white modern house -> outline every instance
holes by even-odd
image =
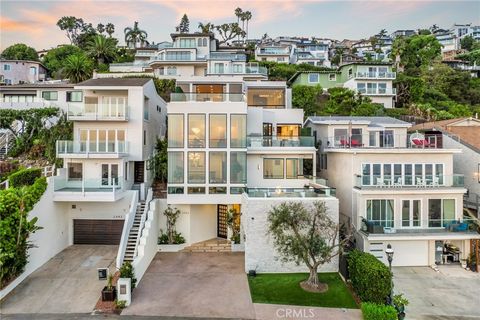
[[[326,201],[334,221],[338,219],[338,202],[332,190],[308,177],[315,174],[315,148],[312,136],[300,136],[303,119],[303,109],[291,109],[291,93],[284,82],[245,81],[238,77],[199,77],[186,80],[177,80],[177,85],[183,93],[173,93],[168,108],[168,188],[167,203],[182,212],[175,228],[185,237],[188,245],[216,238],[230,238],[226,222],[227,211],[232,209],[239,214],[241,235],[239,248],[245,251],[245,269],[263,272],[291,271],[303,269],[292,265],[284,266],[274,258],[275,252],[269,239],[265,237],[267,213],[272,205],[287,201]],[[336,260],[323,270],[334,270],[338,264]],[[161,228],[165,231],[165,222],[161,222]]]
[[[45,80],[47,71],[46,67],[39,61],[21,60],[12,60],[0,59],[0,83],[7,85],[11,85],[29,83],[34,83]]]
[[[293,53],[293,46],[291,45],[271,43],[270,44],[264,43],[266,44],[261,44],[256,47],[255,52],[255,60],[260,61],[267,61],[281,63],[286,63],[287,65],[291,61]]]
[[[304,40],[296,44],[294,48],[294,52],[292,58],[292,63],[299,64],[305,63],[317,66],[331,67],[331,63],[329,59],[329,48],[331,44],[330,40],[316,40]]]
[[[386,117],[333,117],[309,117],[304,124],[314,131],[319,149],[317,175],[329,180],[328,185],[336,188],[340,204],[340,220],[349,222],[356,230],[356,246],[362,250],[373,254],[386,263],[385,250],[388,243],[394,247],[396,258],[393,265],[402,266],[426,266],[445,263],[459,263],[470,254],[470,239],[480,239],[480,234],[470,230],[469,222],[463,217],[463,197],[466,191],[464,184],[464,175],[456,173],[453,158],[462,152],[460,149],[439,146],[437,136],[426,137],[419,133],[408,134],[409,123]]]

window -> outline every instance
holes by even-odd
[[[379,83],[378,86],[378,93],[381,94],[385,94],[386,92],[387,84],[385,83]]]
[[[297,179],[299,175],[299,159],[286,159],[286,178],[289,179]]]
[[[209,194],[226,194],[227,192],[227,188],[225,187],[209,187]]]
[[[67,102],[82,102],[83,100],[83,93],[80,91],[67,91],[66,96]]]
[[[264,179],[283,179],[284,177],[284,159],[264,159],[263,164],[263,173]]]
[[[184,153],[182,152],[168,152],[168,182],[169,184],[178,183],[183,183],[184,181]]]
[[[143,116],[144,120],[149,120],[149,109],[148,102],[149,101],[145,100],[143,106]]]
[[[377,92],[377,84],[375,83],[367,83],[367,94],[376,94]]]
[[[230,124],[230,148],[246,148],[246,114],[232,114]]]
[[[429,199],[429,213],[428,217],[429,221],[428,226],[431,227],[443,227],[447,224],[452,222],[455,218],[455,199]]]
[[[188,194],[205,194],[205,187],[188,187]]]
[[[182,187],[168,187],[167,190],[168,194],[184,194],[184,188]]]
[[[369,134],[369,146],[372,147],[377,146],[377,132],[373,131],[370,131]]]
[[[365,83],[357,83],[357,91],[360,93],[365,94],[366,92],[366,88]]]
[[[420,200],[402,200],[402,227],[419,227],[420,225],[421,209]]]
[[[394,227],[394,218],[393,220],[394,212],[394,200],[389,199],[387,200],[367,200],[367,220],[375,224],[375,225],[379,225],[385,227]]]
[[[247,156],[246,152],[230,152],[230,183],[241,183],[243,184],[247,182]]]
[[[277,136],[282,137],[296,137],[300,136],[301,125],[297,125],[293,124],[295,125],[277,125],[276,130]]]
[[[146,130],[144,130],[143,133],[143,145],[145,146],[147,143],[147,137]]]
[[[354,147],[359,147],[363,146],[363,140],[362,129],[358,128],[352,128],[351,131],[351,146]]]
[[[222,184],[227,182],[227,152],[209,152],[209,182],[213,184],[216,183],[222,183]]]
[[[42,98],[49,101],[57,101],[58,99],[58,92],[56,91],[43,91],[42,94]]]
[[[188,114],[188,146],[191,148],[205,148],[205,115],[199,114]]]
[[[205,183],[205,152],[188,152],[188,183]]]
[[[243,68],[242,64],[233,64],[233,73],[243,73]]]
[[[168,117],[168,148],[183,148],[184,144],[184,118],[183,114],[169,114]]]
[[[352,78],[353,76],[353,70],[354,69],[350,68],[348,70],[348,78]]]
[[[335,146],[343,146],[347,144],[348,143],[347,141],[348,129],[334,129],[334,142]]]
[[[36,75],[37,73],[37,68],[35,67],[30,67],[29,69],[30,75]]]
[[[381,78],[385,78],[387,73],[388,69],[387,67],[378,67],[378,77]]]
[[[392,130],[383,130],[385,131],[380,131],[380,147],[394,147],[394,131]]]
[[[177,74],[177,70],[175,66],[171,67],[168,67],[167,70],[167,75],[175,75]]]
[[[197,42],[197,46],[200,47],[204,46],[202,44],[202,38],[198,38]]]
[[[210,114],[209,119],[209,148],[225,148],[227,145],[227,128],[226,130],[227,122],[227,114]]]
[[[245,187],[231,187],[230,190],[230,194],[241,194],[245,192]]]
[[[285,88],[277,88],[279,89],[273,88],[269,89],[263,88],[249,88],[248,91],[247,98],[248,106],[255,106],[267,108],[285,108]]]
[[[283,57],[278,57],[277,60],[277,62],[284,62],[285,60],[285,58]]]
[[[209,39],[205,38],[203,40],[203,46],[206,47],[208,46],[208,40]]]
[[[327,76],[329,77],[329,81],[336,81],[336,74],[332,73],[331,73]]]
[[[69,163],[67,164],[68,172],[68,180],[71,181],[81,181],[83,176],[83,167],[82,163]]]
[[[184,48],[194,48],[196,43],[195,39],[193,38],[181,38],[179,41],[179,47]]]
[[[308,76],[308,82],[311,83],[318,83],[319,81],[319,74],[317,73],[309,73]]]
[[[7,64],[6,63],[3,67],[3,70],[6,71],[10,71],[11,70],[11,66]]]

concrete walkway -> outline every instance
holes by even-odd
[[[155,257],[138,286],[133,293],[132,303],[121,315],[165,316],[188,317],[255,319],[255,314],[249,291],[247,277],[244,271],[244,253],[195,253],[180,252],[176,253],[158,253]]]
[[[48,314],[63,313],[91,313],[101,294],[101,289],[106,285],[106,281],[98,281],[97,268],[102,267],[111,267],[114,271],[117,246],[97,245],[75,245],[67,248],[53,258],[28,277],[1,302],[2,319],[4,314],[33,314],[44,313]]]
[[[279,305],[254,303],[254,307],[257,320],[287,319],[310,319],[333,320],[361,320],[362,318],[361,310],[357,309],[348,309],[326,308],[303,306]]]
[[[403,293],[410,302],[406,309],[408,319],[443,319],[447,318],[456,319],[480,319],[479,303],[480,301],[480,273],[476,273],[464,270],[459,265],[439,266],[439,273],[428,267],[393,267],[394,279],[394,289],[395,293]]]

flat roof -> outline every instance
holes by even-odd
[[[143,87],[147,83],[153,79],[151,78],[144,77],[142,78],[104,78],[90,79],[75,85],[77,87],[82,87],[103,86],[107,86],[105,87],[114,86],[128,87],[135,86],[139,86]]]
[[[406,127],[410,127],[412,125],[410,123],[397,119],[390,117],[375,117],[353,116],[309,116],[305,122],[305,123],[310,122],[314,124],[364,124],[375,127],[378,126]]]
[[[4,85],[0,86],[0,91],[9,91],[13,90],[30,89],[41,89],[46,88],[44,89],[55,88],[73,88],[74,84],[63,82],[53,83],[49,83],[40,82],[36,83],[24,84],[8,85]]]

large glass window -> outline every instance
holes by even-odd
[[[335,146],[344,146],[348,144],[347,136],[348,134],[348,129],[334,129],[334,142]]]
[[[285,108],[285,88],[249,88],[248,91],[248,106],[255,106],[267,108]]]
[[[297,179],[299,175],[299,163],[298,159],[286,159],[286,178],[289,179]]]
[[[394,147],[394,134],[393,130],[387,130],[383,131],[380,131],[380,147]]]
[[[81,181],[83,176],[83,167],[82,163],[69,163],[67,164],[68,172],[68,180],[71,181]]]
[[[318,83],[319,81],[319,74],[317,73],[309,73],[308,76],[308,82],[311,83]]]
[[[174,184],[175,183],[183,183],[184,181],[184,153],[182,152],[168,152],[168,183]]]
[[[188,140],[189,138],[188,146],[192,148],[205,148],[205,115],[197,114],[188,114]]]
[[[209,152],[209,183],[227,183],[227,152]]]
[[[230,183],[247,183],[247,156],[246,152],[230,152]]]
[[[301,125],[277,125],[276,130],[277,128],[277,136],[290,137],[296,137],[300,136],[300,131]]]
[[[83,100],[83,95],[82,91],[67,91],[66,96],[67,102],[82,102]]]
[[[57,101],[58,99],[58,92],[56,91],[43,91],[42,94],[42,98],[46,100],[53,101]]]
[[[429,199],[429,227],[441,227],[446,225],[452,222],[455,218],[455,199]]]
[[[188,152],[188,183],[205,183],[205,152]]]
[[[421,209],[420,200],[402,200],[402,227],[419,227],[420,225]]]
[[[227,145],[227,133],[226,129],[227,123],[227,118],[226,114],[210,114],[209,119],[210,117],[209,124],[209,148],[225,148]]]
[[[283,179],[284,177],[284,159],[264,159],[263,166],[263,171],[264,179]]]
[[[246,148],[246,114],[231,114],[230,133],[230,148]]]
[[[367,200],[367,220],[377,225],[388,227],[394,227],[394,222],[393,218],[394,214],[394,200]]]
[[[182,148],[184,145],[184,116],[181,114],[169,114],[168,117],[168,148]]]

